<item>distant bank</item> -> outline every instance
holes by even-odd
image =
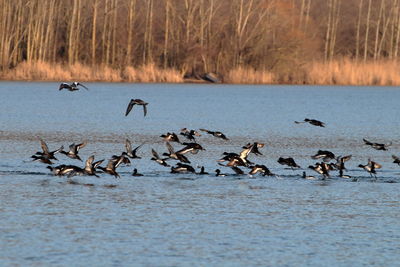
[[[396,61],[378,61],[358,62],[348,59],[343,59],[330,62],[316,62],[306,63],[294,72],[271,72],[264,70],[256,70],[249,68],[238,68],[227,71],[224,73],[218,73],[218,82],[230,84],[285,84],[336,85],[365,85],[396,86],[400,85],[400,64]],[[80,64],[66,65],[56,63],[38,62],[23,62],[14,68],[5,70],[0,73],[0,80],[31,81],[74,81],[76,80],[84,82],[127,82],[150,83],[180,83],[191,82],[196,83],[209,82],[207,78],[202,74],[189,76],[180,70],[159,68],[153,64],[149,64],[141,67],[132,67],[114,68],[107,66],[88,66]]]

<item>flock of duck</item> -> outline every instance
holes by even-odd
[[[119,178],[118,167],[122,165],[130,165],[132,160],[142,159],[137,153],[144,143],[133,148],[131,141],[126,138],[125,145],[125,151],[112,156],[108,161],[105,167],[101,166],[105,159],[95,161],[95,155],[88,156],[83,167],[63,164],[57,166],[53,166],[57,153],[62,154],[71,159],[82,161],[79,151],[86,146],[86,142],[70,144],[67,152],[63,146],[55,150],[50,151],[45,141],[40,139],[41,150],[30,157],[34,160],[46,164],[48,169],[56,176],[65,176],[70,177],[78,175],[94,176],[99,177],[100,172]],[[165,143],[167,152],[160,154],[152,148],[151,151],[152,155],[151,160],[169,169],[170,173],[191,173],[201,175],[212,175],[205,171],[204,166],[193,167],[187,156],[189,154],[194,155],[205,150],[197,139],[201,136],[201,132],[225,141],[230,139],[223,132],[204,129],[198,130],[183,128],[179,132],[180,138],[175,132],[159,135]],[[239,175],[248,175],[253,176],[257,174],[264,176],[275,176],[264,164],[256,164],[249,160],[250,153],[256,156],[262,155],[259,149],[264,147],[264,143],[253,142],[244,145],[239,153],[231,152],[223,152],[220,159],[216,160],[218,165],[233,170],[234,174],[224,174],[218,167],[214,172],[214,176]],[[307,167],[317,173],[319,177],[307,175],[304,169],[301,177],[305,179],[330,179],[332,171],[338,171],[338,176],[342,178],[352,178],[346,173],[345,163],[351,159],[353,155],[336,156],[331,151],[323,150],[318,150],[316,154],[311,156],[312,159],[321,161]],[[376,170],[382,168],[381,164],[369,159],[367,164],[361,164],[357,166],[363,169],[376,179]],[[125,116],[129,114],[135,105],[143,107],[144,116],[146,116],[148,103],[140,99],[131,99],[126,109]],[[292,157],[279,157],[277,163],[287,166],[292,170],[301,169]],[[70,91],[78,91],[80,86],[88,90],[86,86],[78,82],[72,84],[62,83],[58,90],[66,89]],[[390,144],[374,143],[363,138],[364,144],[378,150],[387,151]],[[325,127],[325,123],[318,120],[306,118],[302,121],[295,121],[296,124],[305,123],[319,127]],[[400,158],[392,154],[393,163],[400,165]],[[142,176],[135,167],[132,172],[132,176]],[[180,148],[176,150],[171,143],[180,144]],[[180,139],[185,138],[184,143]]]

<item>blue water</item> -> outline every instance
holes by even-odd
[[[399,136],[400,132],[400,91],[391,87],[337,87],[170,84],[126,84],[88,83],[89,91],[83,90],[75,92],[58,91],[58,83],[40,83],[0,82],[0,266],[124,266],[129,265],[162,266],[310,266],[397,266],[400,259],[400,166],[392,163],[392,154],[400,156]],[[121,179],[100,173],[100,178],[80,176],[71,178],[53,176],[43,163],[31,162],[30,156],[40,149],[39,137],[44,139],[51,150],[87,140],[88,145],[79,152],[83,160],[94,153],[96,159],[107,159],[124,151],[124,142],[127,137],[136,145],[145,143],[138,153],[142,158],[118,169]],[[197,140],[207,150],[188,156],[194,167],[205,166],[210,175],[176,174],[150,160],[152,148],[161,153],[167,150],[159,135],[168,132],[177,132],[184,127],[195,129],[203,128],[222,131],[231,139],[226,141],[204,134]],[[223,151],[240,152],[243,145],[255,141],[265,143],[261,156],[250,155],[251,161],[268,166],[275,175],[270,177],[241,175],[235,177],[231,169],[216,165]],[[330,179],[313,181],[300,179],[303,171],[321,178],[306,167],[316,162],[309,157],[320,149],[330,150],[338,156],[352,154],[352,159],[345,164],[352,179],[339,178],[334,171]],[[141,107],[135,107],[126,118],[125,111],[131,98],[140,98],[148,102],[148,115],[144,117]],[[369,158],[383,165],[374,179],[356,165],[367,163]],[[281,156],[293,156],[302,169],[293,171],[275,162]],[[381,143],[392,143],[388,151],[377,151],[363,144],[362,137]],[[326,129],[293,122],[307,118],[318,119],[326,123]],[[58,164],[84,164],[58,154]],[[230,176],[214,177],[216,167]],[[143,177],[131,177],[132,168],[137,168]],[[180,144],[173,144],[176,150]]]

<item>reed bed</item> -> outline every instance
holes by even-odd
[[[153,64],[149,64],[141,67],[135,68],[129,66],[122,69],[117,69],[106,66],[89,66],[78,63],[71,65],[55,64],[44,62],[33,62],[31,63],[23,62],[16,67],[0,73],[0,79],[5,80],[17,80],[32,81],[36,80],[45,81],[88,81],[111,82],[161,82],[176,83],[183,82],[183,74],[177,70],[169,69],[163,69],[159,68]]]
[[[223,83],[242,84],[277,84],[281,83],[294,84],[335,85],[363,85],[396,86],[400,85],[400,63],[396,61],[381,61],[359,62],[348,59],[342,59],[326,63],[322,62],[313,62],[300,69],[294,70],[298,73],[274,73],[267,71],[241,67],[230,70],[223,76]],[[148,64],[143,66],[135,67],[112,68],[108,66],[99,65],[95,66],[90,66],[77,63],[72,65],[55,64],[39,61],[30,63],[24,62],[11,69],[0,72],[0,79],[5,80],[26,80],[31,81],[35,80],[48,81],[93,81],[106,82],[179,83],[185,82],[184,73],[174,69],[163,69],[154,64]],[[299,73],[304,73],[304,75],[295,75]]]
[[[381,61],[357,62],[347,59],[342,59],[327,63],[315,62],[306,67],[306,79],[304,82],[308,84],[335,85],[377,85],[381,86],[400,85],[400,64],[396,61]]]
[[[227,75],[224,78],[224,82],[228,83],[239,84],[271,84],[276,82],[274,78],[276,78],[274,74],[270,72],[261,70],[255,70],[251,68],[244,68],[240,67],[229,71]]]
[[[156,82],[177,83],[182,83],[184,74],[176,70],[172,69],[163,69],[159,68],[154,64],[149,64],[136,68],[129,66],[124,69],[122,73],[123,80],[129,82]]]

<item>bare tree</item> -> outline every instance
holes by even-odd
[[[368,7],[367,15],[366,20],[366,29],[365,34],[364,51],[364,63],[367,60],[368,50],[369,31],[370,26],[370,22],[371,10],[372,0],[369,0]]]
[[[362,15],[363,1],[365,0],[361,0],[359,1],[358,18],[357,24],[356,37],[356,60],[358,60],[360,47],[360,33],[361,23]]]
[[[91,61],[92,65],[95,65],[96,63],[96,58],[97,40],[97,23],[98,11],[98,7],[99,3],[98,0],[94,0],[93,7],[92,29],[91,44]]]
[[[129,1],[128,16],[128,33],[127,46],[126,51],[127,49],[127,58],[126,63],[127,65],[131,65],[132,63],[132,49],[133,35],[133,31],[136,13],[136,0],[131,0]]]

